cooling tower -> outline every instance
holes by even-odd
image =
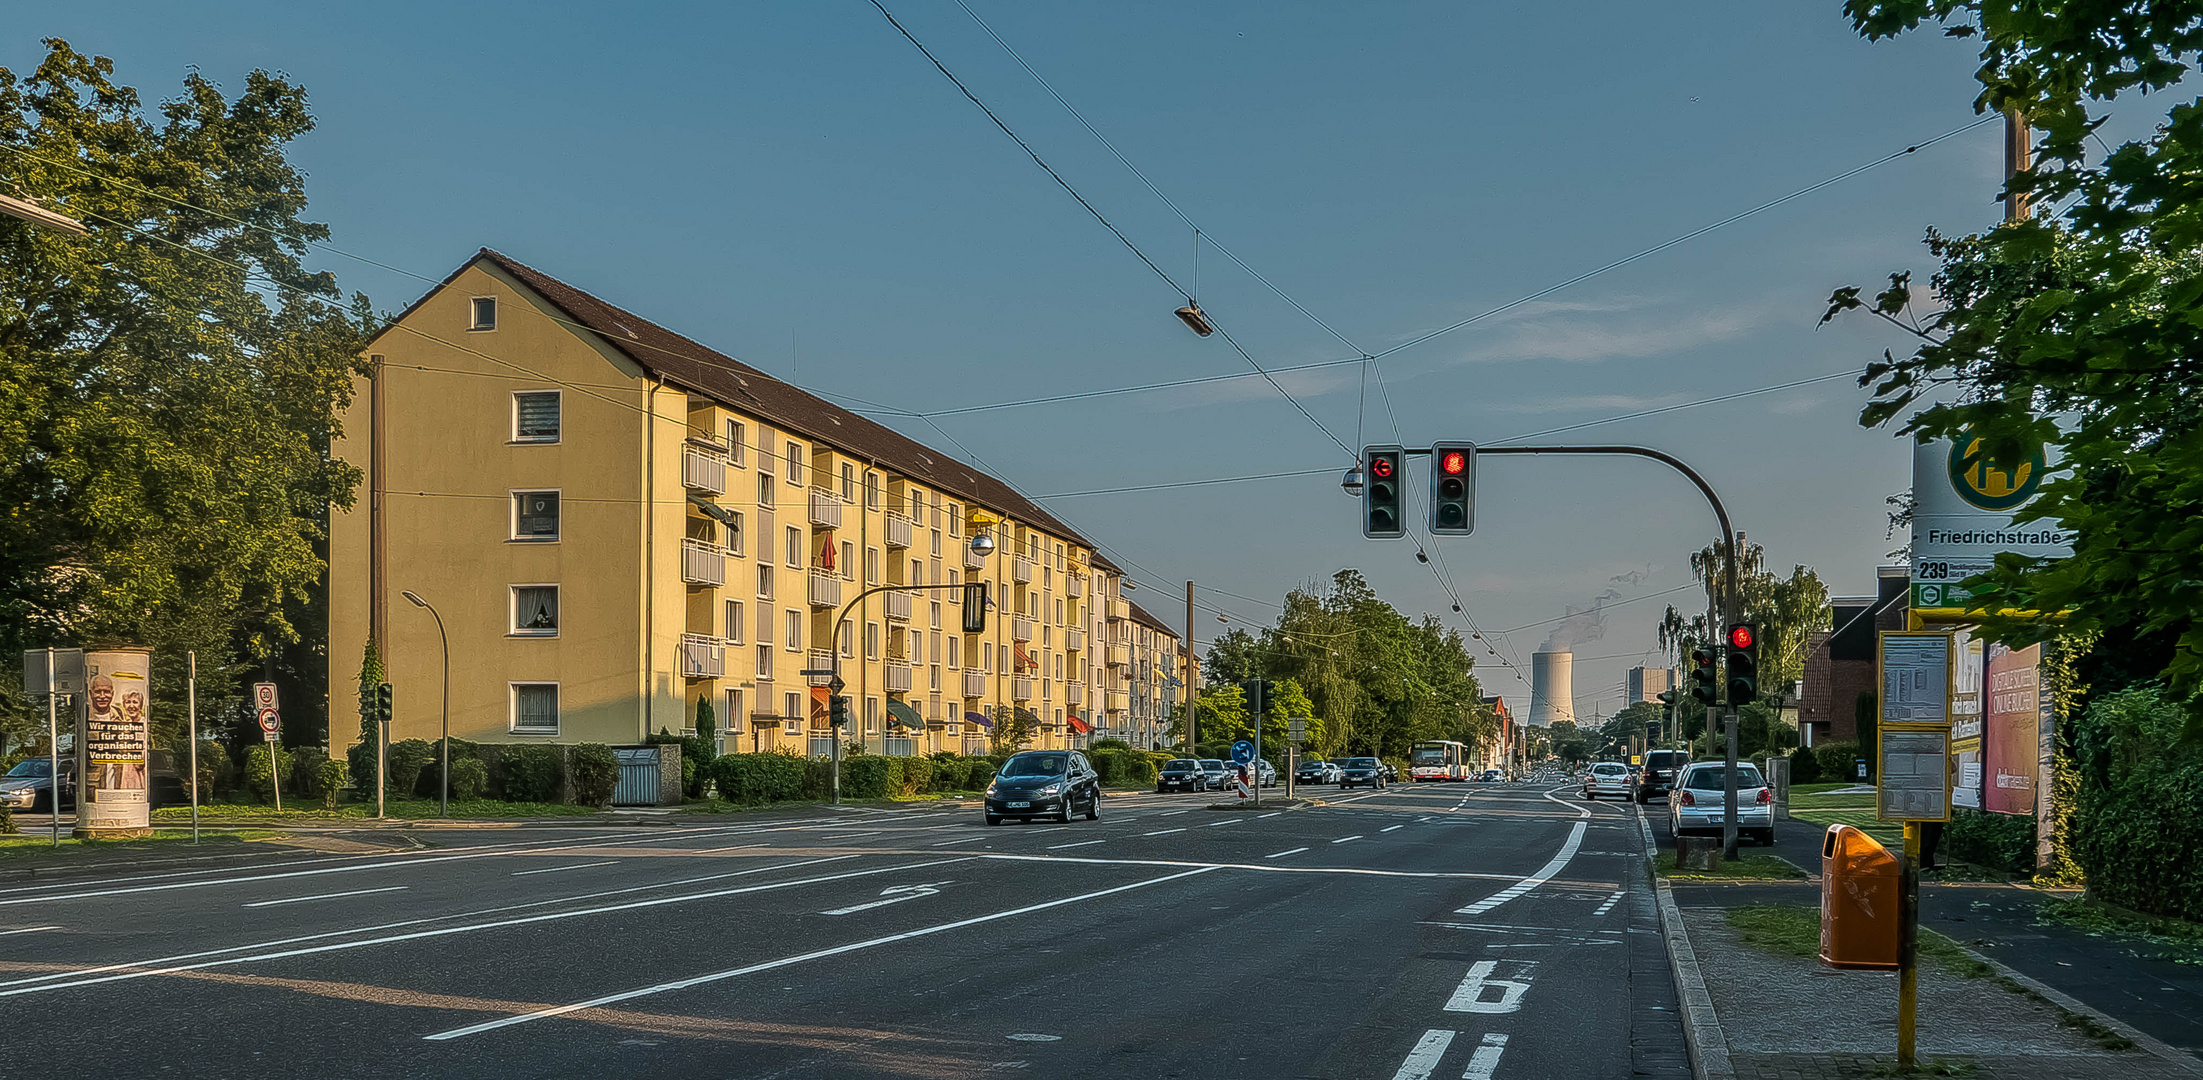
[[[1558,720],[1575,721],[1572,705],[1572,653],[1564,651],[1554,652],[1533,652],[1531,659],[1531,704],[1527,723],[1534,727],[1545,727]]]

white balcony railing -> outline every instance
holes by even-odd
[[[972,549],[968,543],[961,545],[963,552],[963,564],[966,570],[984,569],[985,564],[985,555]]]
[[[682,581],[690,585],[723,586],[725,582],[726,551],[710,541],[688,538],[683,541],[681,561]]]
[[[975,669],[967,669],[962,674],[962,696],[968,699],[985,697],[988,692],[988,676],[986,672]]]
[[[681,673],[684,678],[719,678],[724,675],[726,642],[722,639],[706,635],[683,633],[679,640],[679,658]]]
[[[1065,700],[1067,705],[1084,706],[1086,693],[1086,683],[1081,680],[1066,680],[1065,685]]]
[[[898,692],[907,693],[912,687],[912,666],[906,661],[890,659],[884,662],[884,689],[888,692]]]
[[[885,544],[891,549],[911,547],[915,523],[908,517],[898,512],[889,511],[885,516]]]
[[[1083,651],[1085,647],[1085,631],[1074,628],[1065,628],[1063,636],[1064,647],[1066,651],[1075,652]]]
[[[1019,584],[1028,584],[1033,580],[1034,564],[1030,558],[1019,556],[1012,559],[1012,581]]]
[[[814,606],[831,608],[840,606],[842,602],[842,579],[836,572],[814,567],[808,571],[808,593],[809,603]]]
[[[1032,699],[1034,688],[1034,680],[1029,677],[1018,676],[1012,678],[1012,698],[1017,701],[1027,701]]]
[[[684,446],[682,464],[683,485],[686,489],[716,496],[726,492],[727,463],[725,457],[716,450],[690,444]]]
[[[1083,596],[1084,590],[1084,572],[1066,572],[1064,579],[1064,591],[1066,596],[1075,598]]]
[[[1012,634],[1013,640],[1021,642],[1030,642],[1033,638],[1034,623],[1031,618],[1024,616],[1015,616],[1012,620]]]
[[[1111,643],[1104,646],[1104,661],[1106,665],[1113,667],[1122,667],[1130,664],[1130,646],[1122,643]]]
[[[1130,706],[1129,692],[1112,690],[1105,693],[1105,710],[1111,712],[1123,712],[1128,710]]]
[[[1110,621],[1120,621],[1128,618],[1129,614],[1128,602],[1120,598],[1111,598],[1104,604],[1105,618]]]
[[[831,671],[835,666],[835,659],[831,650],[811,649],[808,653],[807,670],[820,671]],[[831,674],[807,676],[807,684],[813,686],[830,686],[832,678]]]
[[[814,488],[809,491],[809,518],[813,527],[840,528],[842,523],[843,502],[838,494],[828,489]]]
[[[912,607],[912,594],[907,592],[895,591],[882,594],[885,616],[889,621],[910,622]]]

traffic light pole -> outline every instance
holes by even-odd
[[[978,583],[961,583],[924,585],[894,584],[871,587],[860,592],[845,604],[837,614],[830,639],[837,646],[829,650],[832,666],[823,672],[831,677],[830,694],[837,696],[845,684],[840,675],[840,660],[843,654],[838,641],[839,628],[844,625],[850,612],[865,599],[877,594],[891,592],[921,592],[945,590],[963,590]],[[832,732],[831,795],[832,805],[840,805],[841,748],[842,734],[838,725],[832,725],[830,704],[830,728]],[[804,673],[808,676],[813,673],[807,669]]]

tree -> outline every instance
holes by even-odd
[[[2116,632],[2122,639],[2162,632],[2176,637],[2160,673],[2188,712],[2190,736],[2203,735],[2203,588],[2203,550],[2193,523],[2203,519],[2203,491],[2189,479],[2203,471],[2203,415],[2193,405],[2203,386],[2203,322],[2193,318],[2203,284],[2194,220],[2203,209],[2203,189],[2191,182],[2203,147],[2197,97],[2178,98],[2151,135],[2091,155],[2101,115],[2123,97],[2168,91],[2185,78],[2202,37],[2203,2],[2176,0],[2147,4],[1993,4],[1975,0],[1848,0],[1845,10],[1865,38],[1884,39],[1941,22],[1944,33],[1981,40],[1976,110],[2016,110],[2039,135],[2035,166],[2010,179],[2005,193],[2059,209],[2054,219],[2015,220],[1969,237],[1929,233],[1928,252],[1941,264],[1931,283],[1943,310],[1921,319],[1911,315],[1911,273],[1892,273],[1889,287],[1867,302],[1853,286],[1832,295],[1828,316],[1864,309],[1915,339],[1909,355],[1886,352],[1861,381],[1873,394],[1860,422],[1873,427],[1904,418],[1899,433],[1925,439],[1963,436],[1991,461],[2018,461],[2043,444],[2063,458],[2016,521],[2055,522],[2073,538],[2073,555],[2055,560],[2000,555],[1992,571],[1963,583],[1987,633],[2011,643],[2045,640],[2057,632]],[[2031,617],[2032,612],[2063,612],[2062,624]]]
[[[201,713],[241,718],[238,653],[315,667],[284,703],[296,726],[311,731],[326,717],[326,677],[316,655],[327,512],[350,503],[358,472],[327,454],[371,318],[363,297],[345,306],[331,274],[306,271],[300,259],[329,229],[304,220],[304,177],[285,157],[287,145],[314,127],[303,89],[268,71],[252,71],[234,100],[196,72],[149,117],[134,89],[112,82],[113,64],[49,38],[45,59],[28,77],[0,68],[0,171],[9,188],[87,223],[91,235],[77,238],[0,217],[0,504],[0,649],[104,639],[154,647],[155,743],[181,745],[183,665],[160,661],[196,650],[205,686]]]

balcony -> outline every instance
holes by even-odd
[[[1018,701],[1028,701],[1033,698],[1034,680],[1029,677],[1018,676],[1012,678],[1012,699]]]
[[[963,567],[968,570],[979,570],[985,567],[985,555],[972,549],[968,543],[961,545],[963,552]]]
[[[1015,616],[1012,620],[1012,639],[1019,642],[1029,642],[1033,640],[1034,623],[1031,618],[1024,616]]]
[[[908,693],[912,686],[912,667],[907,661],[891,659],[885,661],[884,690],[890,693]]]
[[[1130,645],[1122,643],[1111,643],[1104,646],[1104,661],[1107,666],[1116,667],[1128,666],[1130,662]]]
[[[1065,685],[1065,701],[1067,705],[1076,706],[1084,706],[1086,698],[1086,683],[1081,680],[1066,680]]]
[[[1064,579],[1064,591],[1066,596],[1074,598],[1083,596],[1084,590],[1084,572],[1066,572]]]
[[[835,658],[831,650],[811,649],[808,653],[807,670],[828,671],[835,669]],[[805,677],[809,686],[831,686],[832,675],[813,675]]]
[[[906,549],[911,547],[914,530],[914,522],[909,517],[897,512],[890,511],[885,516],[885,543],[889,549]]]
[[[679,663],[682,677],[692,679],[719,678],[724,675],[726,646],[725,640],[706,635],[683,633],[679,640]]]
[[[1071,652],[1079,652],[1085,649],[1085,631],[1074,628],[1065,628],[1063,632],[1063,644],[1066,651]]]
[[[692,443],[684,446],[682,462],[683,485],[688,490],[716,496],[725,494],[726,489],[727,460],[716,448],[706,448]]]
[[[717,587],[725,584],[726,551],[712,542],[694,539],[684,539],[681,558],[681,576],[685,584]]]
[[[967,699],[984,698],[988,692],[988,673],[977,669],[967,669],[962,674],[962,696]]]
[[[1012,558],[1012,579],[1015,584],[1028,584],[1033,580],[1034,566],[1033,560],[1022,556]]]
[[[824,488],[812,488],[809,492],[809,522],[815,527],[839,529],[842,523],[843,502],[837,493]]]
[[[1105,602],[1104,607],[1105,618],[1109,621],[1121,621],[1127,618],[1129,614],[1128,602],[1120,598],[1110,598]]]
[[[838,608],[842,602],[842,579],[837,573],[813,566],[808,572],[808,592],[809,602],[813,607]]]
[[[892,591],[881,594],[884,602],[885,617],[891,621],[906,623],[910,621],[913,606],[911,593],[899,591]]]
[[[1105,710],[1114,713],[1120,713],[1130,710],[1129,691],[1110,690],[1105,693]]]

